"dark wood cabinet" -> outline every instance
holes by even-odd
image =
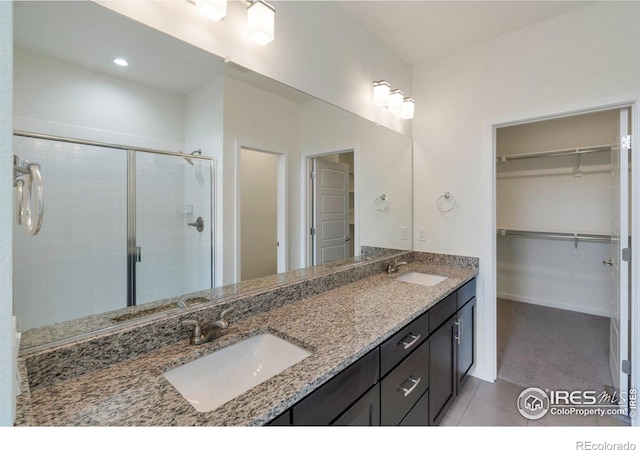
[[[380,425],[380,384],[378,383],[368,391],[335,421],[332,425],[337,426],[376,426]]]
[[[388,425],[414,426],[439,425],[469,374],[475,360],[476,283],[473,279],[446,297],[374,349],[345,369],[284,413],[268,425],[316,425],[361,426]]]
[[[446,320],[439,328],[430,335],[429,340],[429,382],[430,386],[429,405],[429,425],[436,425],[440,423],[445,415],[448,408],[453,401],[456,395],[455,370],[456,363],[455,330],[456,332],[455,319],[455,315]]]
[[[345,369],[294,406],[292,410],[292,424],[309,426],[314,425],[330,425],[366,391],[378,382],[379,376],[379,349],[375,348]]]
[[[456,374],[456,392],[459,393],[463,385],[467,380],[470,370],[475,362],[475,332],[476,310],[476,298],[474,297],[465,304],[457,313],[456,328],[457,363]]]
[[[398,425],[414,406],[423,394],[427,391],[429,384],[429,347],[428,341],[420,346],[381,381],[381,425]]]

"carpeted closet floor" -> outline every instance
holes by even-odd
[[[523,303],[498,298],[497,302],[498,378],[526,387],[538,387],[543,389],[562,390],[584,389],[601,391],[605,385],[611,385],[612,381],[608,366],[609,350],[609,318]]]

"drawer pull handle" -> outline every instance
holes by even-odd
[[[421,336],[420,334],[416,335],[412,333],[410,333],[399,343],[403,345],[403,346],[406,351],[408,349],[412,346],[419,340]],[[412,340],[408,342],[404,340],[408,338],[411,338]]]
[[[410,377],[407,379],[413,383],[411,387],[407,389],[408,388],[401,387],[401,389],[404,393],[404,397],[406,397],[411,394],[416,387],[417,387],[421,380],[421,378],[418,378],[417,380]]]

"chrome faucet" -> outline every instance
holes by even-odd
[[[183,320],[181,325],[193,327],[192,334],[190,338],[190,345],[199,345],[207,343],[227,333],[229,324],[227,320],[225,320],[225,316],[235,308],[229,308],[222,311],[220,315],[220,319],[215,321],[207,328],[202,328],[197,320]]]
[[[391,274],[397,272],[399,268],[399,266],[404,265],[408,264],[406,263],[408,262],[404,261],[399,262],[399,257],[397,257],[394,262],[393,264],[389,264],[387,269],[387,273]]]

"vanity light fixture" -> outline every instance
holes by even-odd
[[[374,105],[387,107],[389,103],[390,88],[390,84],[383,80],[379,81],[373,81],[373,101]]]
[[[389,98],[389,103],[388,108],[390,112],[395,113],[400,113],[401,109],[402,109],[402,105],[404,98],[402,91],[396,89],[391,91]]]
[[[197,10],[202,14],[211,20],[217,22],[222,19],[226,15],[227,11],[227,0],[195,0],[195,5]]]
[[[373,104],[376,106],[382,106],[387,108],[391,112],[398,115],[403,119],[413,119],[414,117],[415,101],[409,97],[404,97],[403,93],[398,89],[391,89],[389,83],[383,80],[373,82]]]
[[[116,58],[112,61],[117,65],[122,67],[126,67],[128,66],[128,62],[125,59],[121,58]]]
[[[408,97],[405,97],[403,101],[402,106],[400,113],[400,117],[403,119],[414,119],[415,102],[412,98]]]
[[[263,0],[252,0],[247,8],[248,26],[249,35],[251,39],[260,45],[263,46],[274,40],[275,18],[275,8],[265,1]]]

